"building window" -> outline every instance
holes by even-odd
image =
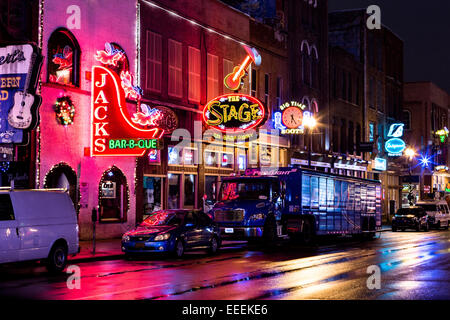
[[[352,121],[349,121],[348,132],[348,152],[351,154],[355,153],[354,152],[354,126]]]
[[[195,207],[196,183],[196,175],[192,174],[184,174],[184,198],[183,196],[184,207],[191,208]]]
[[[341,97],[343,100],[347,100],[347,82],[346,71],[343,70],[342,73],[342,93]]]
[[[282,103],[282,79],[281,77],[277,77],[277,81],[276,96],[276,106],[279,107]]]
[[[266,108],[270,109],[270,104],[269,106],[270,100],[269,96],[270,84],[270,76],[269,74],[265,74],[264,81],[264,103],[266,107]]]
[[[371,77],[370,76],[369,83],[369,106],[370,108],[375,109],[375,88],[375,82],[373,78]]]
[[[214,55],[210,54],[207,54],[207,100],[209,101],[215,97],[219,96],[219,76],[218,61],[218,57]]]
[[[357,124],[356,131],[356,149],[357,153],[356,153],[359,157],[361,154],[360,150],[361,138],[361,125],[359,124]]]
[[[383,88],[382,83],[381,81],[377,81],[377,97],[378,111],[383,113],[385,112],[384,108],[383,99]]]
[[[64,28],[60,28],[53,32],[48,41],[48,82],[72,86],[79,86],[80,54],[80,48],[77,41],[70,31]]]
[[[127,221],[127,214],[129,203],[129,191],[126,178],[120,169],[114,166],[111,168],[104,172],[100,181],[99,188],[99,222],[123,222]]]
[[[257,91],[257,73],[256,69],[252,69],[251,72],[251,95],[254,97],[256,97]]]
[[[373,142],[374,140],[374,130],[375,124],[372,122],[370,122],[369,125],[369,142]]]
[[[223,77],[221,78],[224,78],[229,74],[233,72],[233,63],[231,60],[223,59]],[[231,93],[234,91],[227,89],[227,88],[223,86],[225,91],[225,93]]]
[[[360,99],[361,101],[360,92],[360,78],[361,77],[357,76],[355,90],[356,88],[356,100],[355,104],[359,106],[361,104]]]
[[[161,35],[155,33],[147,30],[146,39],[146,82],[145,87],[149,90],[160,93],[161,92],[162,72],[162,39]]]
[[[169,38],[168,45],[168,68],[169,72],[168,79],[169,83],[168,84],[168,94],[174,97],[181,98],[182,96],[183,85],[182,78],[182,44]]]
[[[348,74],[348,92],[347,101],[351,102],[352,103],[353,103],[353,99],[352,84],[352,76],[350,72]]]
[[[347,152],[346,129],[346,121],[345,119],[341,119],[341,125],[340,148],[340,152],[343,154]]]
[[[168,188],[169,186],[168,195],[168,209],[176,209],[180,208],[180,186],[181,174],[175,174],[169,173],[168,176]]]
[[[218,178],[217,176],[205,176],[205,190],[206,200],[210,200],[215,201],[216,199],[217,192]]]
[[[200,102],[201,88],[200,89],[201,83],[201,59],[200,50],[189,46],[188,53],[188,67],[189,71],[188,88],[189,92],[188,96],[190,102],[198,103]]]
[[[168,164],[171,165],[182,165],[182,150],[184,149],[180,149],[175,147],[168,147]]]
[[[333,98],[337,99],[337,70],[336,66],[333,66],[332,82],[332,86]]]

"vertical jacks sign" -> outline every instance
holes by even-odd
[[[134,113],[132,117],[127,109],[124,90],[121,85],[121,79],[116,73],[105,67],[101,66],[94,66],[92,70],[91,133],[91,156],[143,156],[147,149],[157,149],[157,140],[163,136],[164,130],[157,126],[158,120],[163,117],[163,113],[157,110],[145,114],[146,122],[137,115],[143,116],[140,112]],[[139,121],[135,120],[139,117]]]
[[[38,49],[34,46],[30,44],[23,44],[4,47],[0,47],[0,144],[22,144],[28,142],[28,135],[23,131],[34,129],[38,122],[38,109],[41,103],[41,97],[35,95],[36,86],[42,62],[42,57]]]

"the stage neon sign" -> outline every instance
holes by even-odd
[[[203,111],[203,118],[205,123],[210,127],[229,134],[238,134],[261,125],[265,121],[266,111],[262,103],[254,97],[247,95],[235,93],[219,96],[207,103]]]
[[[91,156],[142,156],[147,149],[157,149],[157,139],[161,138],[165,131],[159,127],[145,126],[135,124],[126,109],[125,94],[121,86],[121,80],[116,73],[103,66],[94,66],[92,69],[92,90],[91,113]]]

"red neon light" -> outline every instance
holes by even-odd
[[[224,133],[233,134],[238,134],[262,125],[264,121],[266,121],[268,115],[268,111],[266,109],[260,101],[254,97],[249,95],[236,93],[232,94],[228,94],[219,96],[213,99],[206,104],[203,111],[203,120],[208,126],[212,128],[220,131]],[[257,105],[261,113],[260,117],[257,120],[248,121],[253,123],[247,126],[244,125],[249,122],[245,122],[236,121],[241,123],[241,125],[237,127],[228,127],[208,124],[209,118],[207,114],[211,114],[210,109],[211,105],[218,103],[216,102],[223,103],[219,100],[223,100],[224,104],[228,104],[231,106],[236,101],[227,101],[230,97],[237,97],[239,100],[239,104],[243,101],[249,105]]]
[[[164,133],[163,129],[156,127],[151,128],[138,126],[133,123],[126,108],[125,95],[124,90],[119,86],[120,80],[117,74],[102,66],[93,66],[92,71],[91,124],[91,156],[143,156],[147,149],[138,146],[132,147],[116,148],[110,148],[110,140],[116,141],[119,140],[160,139]]]

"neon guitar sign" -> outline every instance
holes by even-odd
[[[247,52],[247,56],[241,64],[233,69],[233,72],[227,75],[224,79],[224,85],[229,89],[235,91],[239,90],[242,85],[242,79],[245,77],[247,69],[251,63],[255,63],[256,66],[259,66],[261,63],[261,57],[256,49],[248,47],[249,46],[244,46],[245,51]]]

